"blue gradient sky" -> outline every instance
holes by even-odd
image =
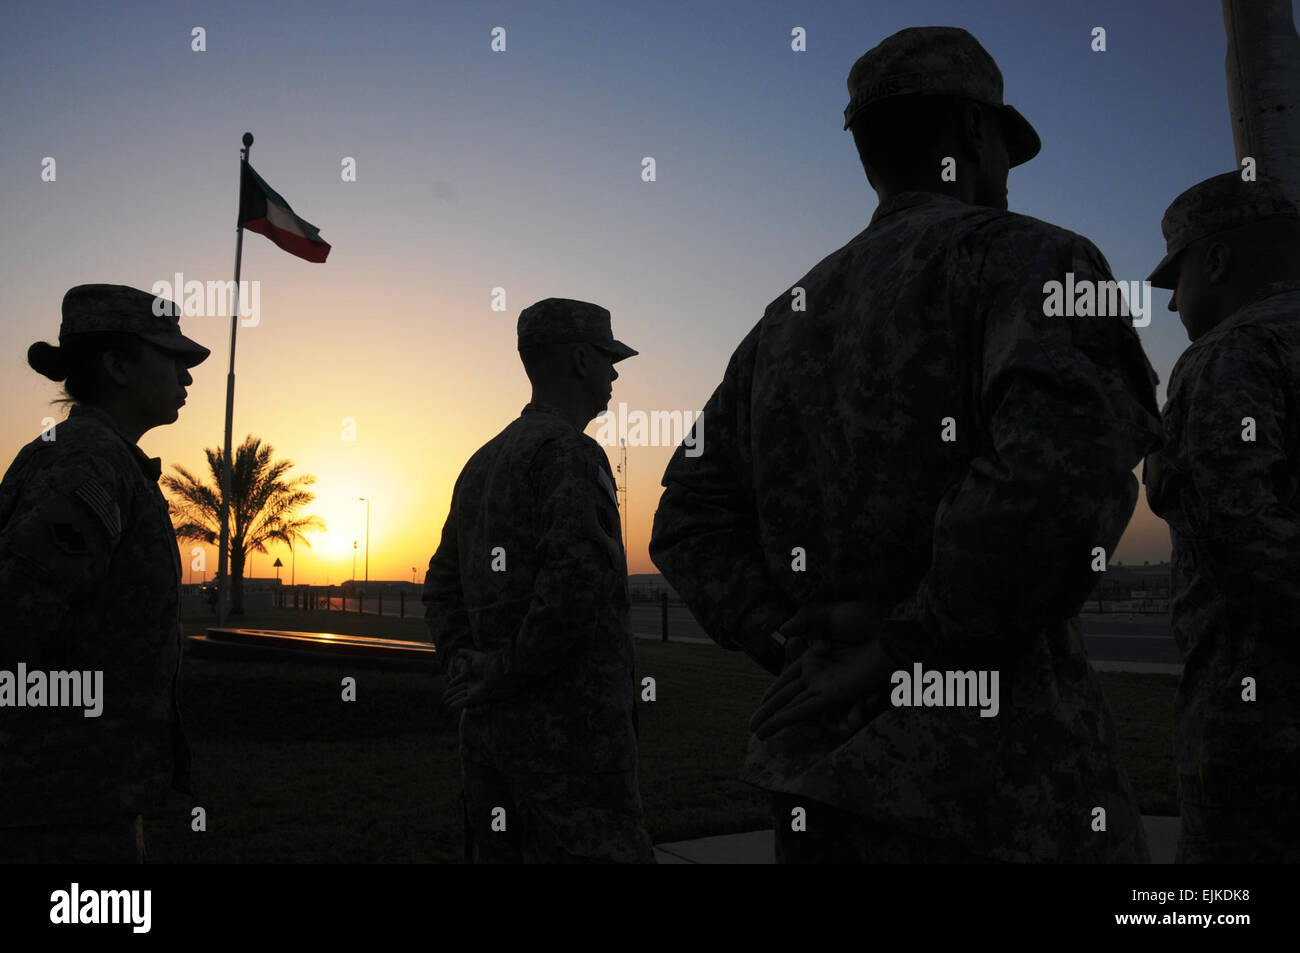
[[[593,300],[613,311],[615,334],[643,352],[621,366],[614,397],[635,409],[699,409],[717,384],[731,351],[774,296],[865,226],[876,203],[842,123],[846,72],[859,54],[904,26],[946,23],[971,29],[1002,66],[1007,98],[1039,129],[1044,150],[1010,175],[1010,208],[1074,229],[1098,243],[1119,279],[1143,279],[1163,254],[1159,217],[1177,192],[1234,164],[1223,68],[1225,44],[1219,0],[1039,2],[914,0],[904,3],[494,3],[223,3],[61,3],[6,8],[0,39],[0,191],[5,223],[0,239],[1,456],[6,461],[39,431],[58,387],[26,368],[25,350],[34,339],[56,340],[62,293],[74,284],[101,280],[147,288],[177,271],[194,280],[232,277],[240,134],[254,131],[253,166],[335,245],[328,264],[306,264],[251,233],[245,238],[243,278],[262,281],[261,325],[239,331],[235,438],[255,432],[318,479],[315,511],[330,527],[297,555],[297,581],[337,582],[351,575],[352,540],[364,538],[364,496],[372,497],[370,577],[420,579],[444,522],[454,478],[469,455],[517,414],[529,391],[513,347],[519,309],[551,294]],[[211,348],[178,423],[143,436],[145,451],[194,470],[222,436],[228,319],[187,318],[186,332]],[[670,447],[630,449],[629,561],[633,571],[651,571],[645,545]],[[1159,290],[1153,324],[1139,332],[1163,384],[1187,339]],[[1124,562],[1167,557],[1168,534],[1143,503],[1117,554]],[[1108,52],[1090,52],[1092,27],[1107,28]],[[641,182],[641,157],[656,157],[658,182]],[[790,51],[791,27],[807,29],[807,53]],[[42,157],[57,159],[57,182],[40,181]],[[507,52],[489,50],[494,26],[507,28]],[[190,51],[192,27],[206,28],[207,52]],[[341,181],[342,157],[356,158],[358,182]],[[507,312],[489,310],[493,287],[506,288]],[[357,420],[357,440],[341,440],[342,418]],[[268,576],[270,557],[257,556],[252,571]]]

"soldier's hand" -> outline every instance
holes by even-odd
[[[780,627],[781,632],[793,642],[797,637],[807,643],[819,640],[828,640],[839,643],[855,643],[862,642],[869,638],[886,613],[886,608],[879,603],[869,600],[851,600],[853,601],[816,602],[803,606],[798,612]]]
[[[877,695],[887,687],[894,665],[874,641],[852,643],[816,642],[777,679],[765,696],[761,705],[751,721],[751,729],[761,738],[766,738],[783,727]],[[855,717],[866,723],[864,710]],[[852,718],[846,718],[846,725],[852,724]]]
[[[448,681],[448,685],[443,695],[443,701],[453,710],[459,710],[491,700],[486,685],[481,679],[477,679],[468,673],[464,673]]]
[[[788,670],[791,665],[800,657],[807,648],[808,644],[807,640],[800,636],[788,637],[784,648],[784,659],[782,667],[782,671]]]
[[[887,695],[883,692],[851,703],[845,710],[822,716],[823,733],[839,741],[848,740],[877,715],[887,707]]]
[[[465,656],[465,650],[449,660],[447,673],[448,683],[464,677],[470,673],[470,662]]]
[[[453,663],[453,677],[449,679],[443,698],[445,703],[454,710],[503,699],[518,693],[523,687],[518,680],[494,671],[493,656],[476,650],[464,650]]]
[[[454,711],[490,700],[483,675],[488,656],[484,653],[473,650],[464,650],[452,660],[446,689],[443,695],[444,702]]]

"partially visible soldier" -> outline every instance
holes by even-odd
[[[80,285],[65,294],[58,348],[40,341],[28,349],[28,364],[52,380],[63,381],[69,416],[22,449],[0,483],[0,681],[9,674],[8,694],[0,682],[0,863],[140,863],[144,853],[142,814],[163,804],[169,787],[189,791],[189,753],[180,726],[176,688],[182,647],[178,612],[181,566],[167,502],[158,487],[160,459],[147,457],[136,444],[145,431],[175,422],[192,378],[188,372],[210,352],[181,334],[175,305],[123,285]],[[80,707],[50,707],[57,672],[73,673],[81,684]],[[36,683],[47,685],[43,703],[32,708]]]
[[[654,560],[716,642],[745,651],[779,678],[757,715],[743,778],[773,793],[778,861],[1145,861],[1147,852],[1136,798],[1123,770],[1111,717],[1082,645],[1076,614],[1096,579],[1097,549],[1111,554],[1133,510],[1139,488],[1131,470],[1160,440],[1152,373],[1127,314],[1061,318],[1045,314],[1045,283],[1112,281],[1104,256],[1082,236],[1007,210],[1007,169],[1032,159],[1041,144],[1029,123],[1002,99],[1002,76],[991,56],[964,29],[929,27],[901,30],[861,57],[849,73],[846,121],[879,204],[867,228],[776,298],[739,346],[697,425],[699,457],[678,449],[667,469],[650,547]],[[1000,704],[980,710],[970,698],[937,707],[904,707],[892,675],[923,670],[999,674]]]
[[[1144,475],[1151,509],[1170,524],[1173,547],[1172,623],[1185,665],[1175,704],[1175,738],[1182,826],[1177,855],[1179,862],[1300,862],[1300,217],[1276,183],[1263,178],[1248,183],[1234,171],[1205,180],[1176,197],[1161,220],[1168,253],[1149,278],[1154,286],[1175,290],[1168,307],[1177,311],[1192,343],[1173,368],[1164,412],[1166,446],[1148,459]]]
[[[448,684],[445,700],[454,709],[463,709],[460,729],[467,830],[473,862],[653,862],[653,848],[644,825],[637,773],[634,672],[626,566],[615,486],[605,453],[582,429],[607,406],[617,374],[613,364],[638,352],[613,338],[608,310],[589,303],[548,297],[521,312],[518,322],[518,345],[533,397],[516,420],[474,454],[458,477],[439,549],[431,560],[423,594],[427,618]]]

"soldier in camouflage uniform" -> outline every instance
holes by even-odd
[[[69,416],[21,450],[0,483],[0,680],[16,672],[102,672],[102,711],[95,718],[76,707],[18,707],[0,684],[0,862],[139,862],[144,854],[141,814],[164,803],[169,786],[188,792],[189,756],[179,722],[177,683],[181,650],[178,602],[181,568],[167,503],[158,487],[160,460],[146,457],[136,444],[144,431],[174,422],[192,379],[188,371],[210,352],[181,334],[174,305],[142,291],[116,285],[81,285],[65,294],[59,348],[40,342],[28,349],[30,366],[54,380],[65,380]]]
[[[1018,112],[1002,103],[1002,77],[989,54],[964,29],[915,27],[893,35],[858,60],[850,74],[846,119],[880,203],[866,229],[775,299],[738,348],[696,425],[704,452],[694,458],[679,448],[667,466],[650,555],[714,640],[782,674],[756,716],[743,778],[773,793],[778,861],[1146,861],[1147,851],[1136,799],[1120,763],[1111,717],[1082,645],[1076,614],[1095,580],[1096,547],[1110,554],[1132,513],[1139,487],[1131,469],[1160,442],[1153,374],[1126,313],[1087,318],[1045,316],[1045,282],[1111,280],[1108,264],[1091,242],[1069,231],[1006,210],[1006,172],[1038,152],[1039,138]],[[891,706],[891,675],[918,662],[927,670],[1000,672],[1000,711],[986,718],[974,707]],[[955,182],[940,176],[953,159]]]
[[[604,450],[581,431],[607,404],[617,375],[613,363],[638,353],[612,337],[609,311],[586,302],[548,298],[522,311],[518,323],[519,352],[533,387],[531,400],[516,420],[474,454],[458,478],[439,548],[431,560],[423,594],[432,635],[448,682],[447,703],[463,712],[460,732],[468,834],[474,862],[653,862],[653,850],[644,825],[637,776],[634,676],[626,566],[615,487]]]
[[[1296,208],[1273,181],[1245,181],[1234,171],[1197,184],[1174,200],[1161,221],[1169,253],[1149,278],[1154,286],[1175,289],[1168,307],[1178,311],[1192,343],[1174,367],[1164,410],[1165,447],[1148,459],[1144,475],[1151,509],[1170,524],[1173,547],[1172,624],[1185,664],[1175,704],[1175,744],[1183,822],[1177,857],[1180,862],[1300,862],[1300,523],[1300,223]]]

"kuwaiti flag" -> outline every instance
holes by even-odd
[[[287,202],[256,173],[246,160],[242,165],[239,213],[239,225],[264,235],[283,250],[311,262],[324,263],[332,247],[321,239],[318,229],[295,214]]]

